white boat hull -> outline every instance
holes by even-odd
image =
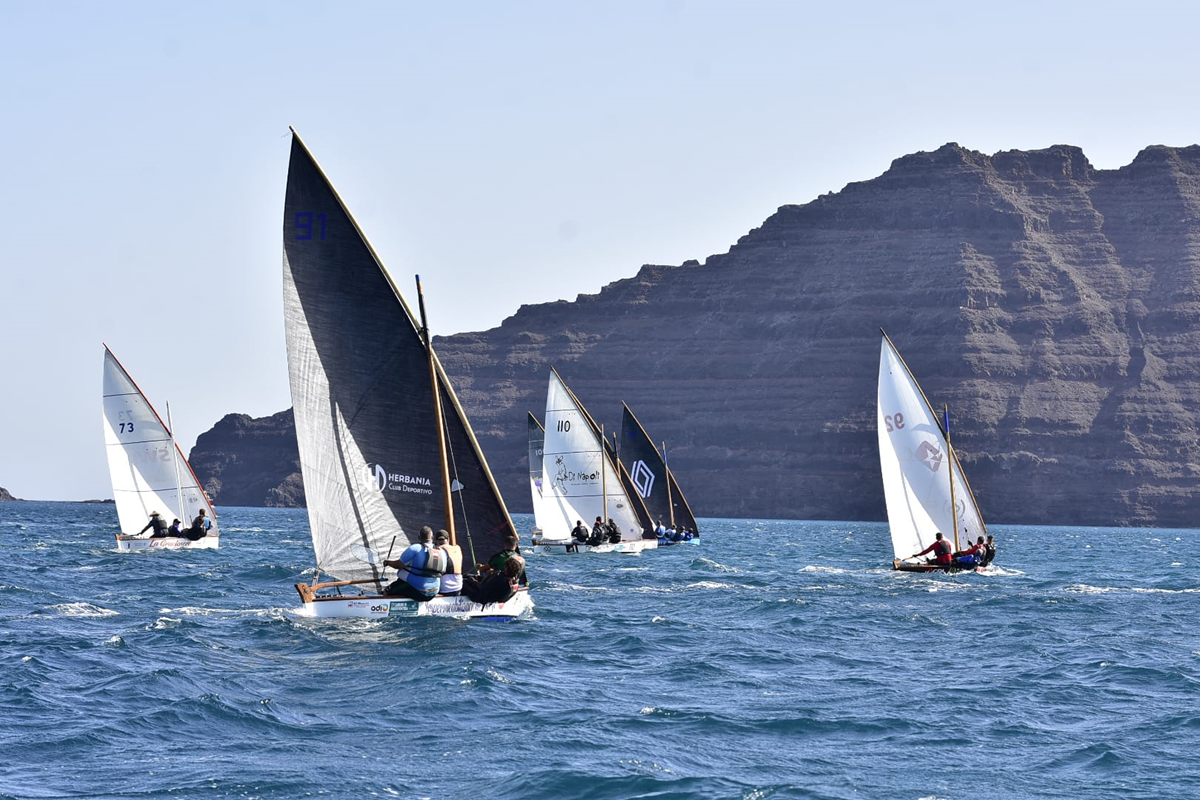
[[[635,540],[595,545],[577,545],[571,542],[558,540],[542,540],[533,542],[529,550],[534,554],[557,555],[584,553],[612,553],[637,554],[646,550],[657,549],[658,543],[654,540]]]
[[[179,537],[163,537],[155,538],[120,535],[116,535],[117,551],[122,552],[152,550],[203,549],[219,549],[219,536],[206,536],[196,540]]]
[[[407,598],[372,595],[320,598],[302,604],[302,615],[321,618],[367,618],[382,619],[396,617],[447,617],[463,619],[468,618],[516,618],[532,610],[534,605],[528,591],[522,589],[506,602],[483,605],[473,602],[465,596],[440,596],[425,602],[418,602]]]

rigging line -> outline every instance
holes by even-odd
[[[450,427],[449,418],[446,414],[444,393],[438,392],[438,401],[442,408],[443,434],[446,440],[447,450],[454,482],[459,486],[457,493],[460,499],[460,505],[462,510],[463,526],[471,556],[472,563],[477,563],[469,523],[465,499],[465,486],[459,479],[452,438],[450,436]],[[455,492],[451,490],[450,505],[453,514],[454,496]]]

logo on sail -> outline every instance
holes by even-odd
[[[367,469],[379,492],[403,492],[424,494],[429,495],[433,494],[432,483],[429,478],[422,476],[412,476],[401,473],[390,472],[381,464],[368,464]]]
[[[939,469],[944,457],[940,449],[928,442],[922,442],[916,452],[916,458],[933,472],[937,472]]]
[[[650,496],[655,479],[655,475],[648,465],[641,459],[631,465],[630,475],[632,482],[640,497],[645,498]]]

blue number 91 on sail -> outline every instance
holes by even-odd
[[[319,240],[324,241],[326,237],[326,213],[297,212],[295,216],[296,240]]]

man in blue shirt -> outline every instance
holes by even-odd
[[[429,526],[423,526],[419,535],[419,542],[410,546],[401,553],[398,560],[384,560],[384,566],[396,568],[398,572],[397,579],[385,589],[385,595],[406,597],[421,602],[427,601],[438,595],[442,575],[446,569],[447,557],[445,551],[432,546],[433,532]]]

